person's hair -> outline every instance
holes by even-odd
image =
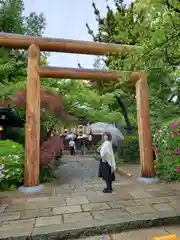
[[[106,131],[103,135],[103,136],[107,136],[108,137],[108,141],[111,141],[112,139],[112,137],[111,133],[107,132]]]

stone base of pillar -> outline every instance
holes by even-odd
[[[24,193],[33,193],[40,192],[44,189],[44,185],[37,185],[39,186],[28,187],[22,186],[18,188],[18,191]]]
[[[136,180],[139,182],[151,184],[154,183],[158,183],[159,181],[159,179],[157,178],[147,178],[141,177]]]

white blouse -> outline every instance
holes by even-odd
[[[107,162],[111,167],[113,173],[116,169],[116,164],[113,151],[112,144],[110,141],[105,141],[102,145],[100,151],[100,155],[102,159],[103,162]]]

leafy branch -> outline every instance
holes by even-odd
[[[144,53],[142,53],[144,54],[140,56],[132,66],[132,70],[133,70],[139,61],[144,57],[152,52],[157,49],[160,53],[160,48],[164,45],[168,43],[168,41],[173,40],[175,38],[180,36],[180,33],[178,33],[176,34],[171,36],[166,39],[162,42],[156,45],[156,46],[149,49]]]
[[[169,8],[177,13],[179,13],[180,15],[180,9],[179,9],[174,6],[167,0],[165,0],[165,2],[168,7]],[[180,0],[177,1],[180,3]]]

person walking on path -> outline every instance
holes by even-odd
[[[70,156],[75,155],[75,148],[76,150],[75,142],[72,138],[69,143],[70,155],[72,155]]]
[[[82,156],[86,155],[85,154],[85,147],[84,138],[80,139],[80,151]]]
[[[104,133],[103,138],[104,141],[102,145],[99,150],[101,159],[100,158],[99,173],[99,177],[105,180],[107,186],[106,187],[103,191],[105,193],[112,193],[113,189],[112,188],[112,182],[115,181],[115,176],[116,164],[113,151],[112,144],[111,139],[112,141],[112,137],[110,133]]]

